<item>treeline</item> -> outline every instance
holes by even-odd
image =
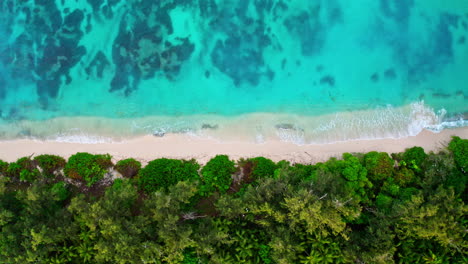
[[[292,164],[286,161],[275,162],[262,157],[233,161],[224,155],[218,155],[202,167],[194,160],[155,159],[142,168],[141,163],[133,159],[122,160],[113,165],[111,155],[96,155],[78,152],[67,160],[53,155],[25,157],[11,163],[0,161],[0,263],[268,263],[468,263],[468,219],[467,214],[468,140],[454,137],[445,150],[435,153],[426,153],[418,146],[397,154],[371,152],[364,154],[343,154],[342,158],[312,165]]]

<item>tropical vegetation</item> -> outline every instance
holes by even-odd
[[[315,164],[292,164],[286,161],[275,162],[263,157],[252,158],[235,161],[224,155],[218,155],[202,166],[193,160],[157,159],[149,162],[144,166],[135,159],[120,160],[114,166],[111,155],[77,153],[67,160],[53,155],[24,157],[9,163],[0,160],[0,263],[283,263],[468,263],[468,258],[468,140],[455,137],[438,153],[428,153],[418,146],[401,153],[386,154],[382,152],[350,153]]]

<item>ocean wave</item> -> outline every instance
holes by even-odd
[[[40,121],[22,120],[13,122],[1,121],[0,126],[0,140],[7,140],[23,138],[72,143],[92,144],[101,143],[121,142],[131,138],[146,135],[153,135],[162,137],[168,134],[182,134],[195,138],[202,138],[223,141],[243,141],[261,143],[271,140],[279,140],[301,145],[306,144],[320,144],[354,140],[360,140],[390,138],[402,138],[416,135],[425,129],[435,132],[439,132],[445,129],[468,126],[468,121],[460,117],[456,118],[448,117],[447,111],[443,109],[436,111],[422,101],[399,107],[386,106],[368,110],[339,112],[332,114],[315,116],[279,113],[254,113],[231,117],[215,115],[198,115],[173,117],[167,116],[151,116],[142,118],[126,119],[116,119],[96,117],[64,117]]]

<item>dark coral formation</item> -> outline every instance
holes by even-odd
[[[20,79],[23,81],[35,81],[38,93],[42,102],[46,104],[49,98],[56,97],[61,86],[72,81],[69,72],[81,59],[86,53],[86,49],[82,46],[79,43],[84,33],[80,29],[85,16],[81,10],[75,10],[62,18],[62,15],[53,1],[39,0],[35,0],[33,5],[27,1],[9,1],[7,5],[3,5],[0,11],[11,14],[24,14],[24,30],[11,44],[9,49],[2,55],[2,62],[8,65],[11,70],[11,79]],[[17,25],[10,24],[12,27]]]
[[[113,44],[112,53],[113,61],[116,66],[114,78],[112,79],[110,91],[123,90],[127,96],[132,91],[137,89],[140,80],[153,78],[157,72],[162,72],[169,79],[173,79],[178,75],[182,65],[185,61],[189,59],[195,48],[195,47],[188,37],[176,37],[172,40],[169,39],[173,33],[172,23],[168,12],[176,6],[170,1],[164,3],[152,4],[148,1],[143,1],[138,5],[134,5],[122,18],[118,35]]]
[[[278,0],[249,0],[227,1],[205,0],[139,0],[135,1],[115,0],[87,0],[75,5],[65,1],[37,0],[0,0],[0,37],[5,40],[0,43],[0,99],[7,97],[12,87],[20,87],[26,83],[34,85],[43,107],[47,106],[77,78],[105,81],[103,90],[129,97],[145,80],[156,79],[177,82],[188,63],[202,65],[200,79],[219,80],[219,75],[226,77],[236,88],[255,87],[261,84],[270,84],[279,74],[273,69],[283,69],[290,76],[296,66],[304,70],[308,63],[329,49],[323,49],[330,42],[327,38],[333,26],[343,24],[346,28],[342,7],[337,0],[298,1]],[[464,30],[468,30],[467,17],[444,13],[439,17],[427,16],[428,24],[427,41],[417,39],[418,45],[412,43],[409,18],[415,15],[415,0],[378,0],[379,13],[375,15],[375,31],[370,38],[376,45],[389,45],[393,51],[395,60],[388,70],[377,69],[369,76],[371,83],[399,79],[417,83],[423,81],[453,61],[454,54],[453,45],[461,45],[466,42]],[[322,64],[314,64],[312,77],[316,84],[339,88],[336,79],[341,80],[340,76],[329,75]],[[189,16],[184,33],[179,22],[172,19],[181,13]],[[107,40],[109,44],[94,46],[94,38]],[[278,54],[279,58],[269,59],[269,54]],[[292,39],[280,39],[287,35]],[[455,27],[459,33],[453,34]]]
[[[260,81],[261,77],[264,76],[269,80],[273,79],[274,75],[269,67],[265,63],[263,55],[263,51],[271,44],[273,36],[267,25],[265,20],[252,18],[246,13],[249,2],[249,0],[238,1],[235,7],[226,6],[218,12],[213,14],[213,18],[210,24],[210,30],[217,32],[223,32],[227,35],[226,39],[217,41],[211,54],[211,59],[214,66],[231,78],[236,86],[245,82],[256,86]],[[255,6],[260,16],[266,16],[270,14],[272,6],[271,1],[257,1]]]
[[[0,4],[1,17],[6,26],[0,25],[0,35],[11,36],[13,27],[23,23],[24,29],[7,47],[0,46],[2,73],[0,77],[0,98],[5,96],[7,91],[4,87],[12,85],[10,81],[15,79],[34,83],[42,103],[45,107],[50,100],[56,98],[61,88],[73,81],[70,71],[79,64],[77,71],[85,75],[86,79],[111,79],[108,87],[110,92],[116,92],[128,96],[139,87],[141,81],[154,78],[164,78],[176,81],[184,64],[191,59],[196,50],[200,50],[220,72],[230,78],[235,86],[246,84],[256,86],[262,81],[272,81],[276,75],[266,60],[264,52],[268,49],[278,52],[282,51],[281,42],[271,24],[272,21],[298,38],[303,56],[312,56],[318,52],[324,44],[326,33],[325,27],[342,22],[342,13],[335,1],[311,3],[309,8],[302,10],[291,9],[289,1],[257,0],[245,0],[221,3],[214,0],[200,0],[196,1],[182,0],[140,1],[106,0],[86,0],[88,7],[80,9],[69,7],[65,1],[33,0],[18,1],[6,0]],[[177,9],[181,9],[202,16],[201,24],[196,26],[202,30],[201,47],[196,47],[191,35],[177,36],[170,13]],[[92,30],[102,24],[119,22],[118,32],[107,46],[111,49],[100,47],[84,47],[82,40],[93,38],[93,34],[99,34]],[[209,78],[214,72],[206,70],[205,78]],[[282,64],[283,69],[286,65],[286,59]],[[25,19],[16,21],[19,16]],[[112,78],[105,77],[112,73]]]

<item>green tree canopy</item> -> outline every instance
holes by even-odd
[[[138,175],[139,185],[141,189],[148,193],[153,192],[161,188],[166,189],[180,181],[184,181],[188,180],[195,181],[199,181],[200,177],[198,173],[200,166],[195,160],[180,160],[163,158],[151,161],[142,169],[140,171]]]

